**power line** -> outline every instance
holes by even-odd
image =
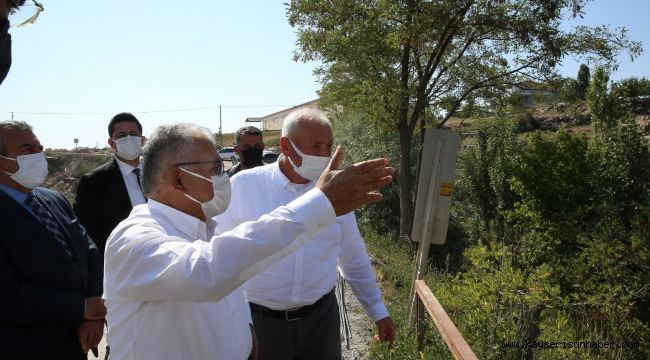
[[[30,115],[68,115],[73,116],[80,115],[78,116],[97,115],[111,115],[116,113],[114,112],[40,112],[18,111],[12,111],[0,110],[0,113]],[[219,108],[219,106],[206,106],[202,107],[185,108],[175,109],[156,110],[136,111],[130,111],[136,114],[159,113],[184,112],[206,110],[215,110]],[[222,108],[229,108],[233,109],[240,108],[269,108],[286,107],[288,108],[296,105],[223,105]]]

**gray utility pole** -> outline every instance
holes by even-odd
[[[222,122],[221,109],[221,105],[219,105],[219,139],[221,147],[223,147],[222,132]]]

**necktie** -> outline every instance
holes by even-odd
[[[30,192],[26,200],[26,203],[31,206],[40,221],[53,236],[66,253],[72,260],[73,254],[69,245],[60,229],[58,224],[52,215],[38,200],[34,193]]]
[[[147,199],[145,195],[144,197],[144,193],[142,189],[141,182],[140,173],[141,175],[141,169],[139,168],[135,168],[132,172],[136,175],[137,179],[138,186],[145,199],[145,202]]]

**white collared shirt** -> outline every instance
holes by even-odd
[[[210,236],[215,222],[204,223],[195,218],[152,199],[146,204],[135,207],[128,218],[120,223],[109,237],[105,252],[104,297],[107,309],[108,341],[112,360],[209,359],[246,359],[251,351],[250,313],[240,286],[249,278],[298,248],[336,220],[334,210],[323,193],[317,188],[297,201],[263,216],[258,222],[248,223],[220,236]]]
[[[363,240],[359,232],[354,212],[335,218],[336,222],[318,235],[316,239],[301,247],[298,251],[274,264],[265,271],[245,283],[244,288],[248,301],[276,310],[284,310],[311,304],[327,293],[335,286],[338,266],[368,315],[374,322],[389,315],[382,300]],[[216,218],[218,231],[223,231],[233,228],[241,223],[256,219],[263,214],[279,206],[290,203],[304,193],[314,188],[315,183],[301,184],[292,183],[281,171],[278,162],[240,172],[232,178],[231,204],[225,213]]]
[[[131,200],[132,207],[146,203],[146,200],[138,183],[136,174],[132,171],[136,168],[122,161],[116,157],[117,162],[129,196],[130,202]],[[140,168],[140,165],[137,167]]]

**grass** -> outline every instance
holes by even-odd
[[[382,291],[385,302],[397,326],[397,340],[391,351],[384,345],[373,341],[369,347],[369,359],[392,359],[396,360],[417,359],[454,359],[427,314],[425,324],[425,340],[423,352],[418,352],[416,326],[408,326],[406,322],[408,312],[410,288],[415,264],[414,255],[407,244],[392,241],[389,236],[381,236],[368,229],[362,229],[369,252],[379,259],[379,264],[374,266]],[[437,281],[432,273],[424,277],[428,285]]]
[[[279,146],[279,140],[281,131],[279,130],[269,130],[267,131],[263,131],[263,136],[266,148],[276,147]]]

